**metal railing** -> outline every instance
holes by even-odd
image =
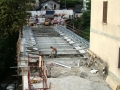
[[[68,37],[74,41],[74,42],[78,43],[82,44],[81,43],[85,45],[87,47],[89,47],[89,42],[83,38],[76,34],[70,30],[63,26],[60,25],[54,28],[58,33],[62,35],[63,33],[63,35]]]

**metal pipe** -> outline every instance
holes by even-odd
[[[63,64],[58,63],[54,61],[55,64],[63,66],[68,68],[72,68],[71,67]]]

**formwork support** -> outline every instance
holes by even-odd
[[[28,80],[29,86],[29,90],[48,90],[49,90],[51,86],[50,84],[48,88],[47,79],[47,69],[44,62],[42,58],[42,56],[36,57],[30,57],[29,53],[28,56],[28,68],[29,66],[28,71]],[[42,82],[43,86],[40,88],[35,88],[34,86],[34,89],[31,88],[32,82],[31,84],[30,76],[35,76],[33,77],[38,76],[41,78],[42,78],[43,81]],[[33,74],[35,75],[31,74],[30,73],[30,67],[32,67],[33,67],[33,64],[32,66],[31,66],[30,62],[30,58],[31,59],[34,58],[39,59],[39,64],[35,65],[34,66],[35,67],[38,67],[39,71],[39,74]]]

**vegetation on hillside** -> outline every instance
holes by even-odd
[[[80,18],[76,18],[72,20],[72,22],[76,28],[78,30],[76,32],[82,37],[88,41],[89,41],[90,35],[90,14],[91,10],[90,12],[91,5],[91,1],[89,0],[88,6],[86,12],[85,10]]]
[[[60,0],[60,5],[62,9],[63,7],[67,8],[73,8],[77,5],[83,5],[83,0]],[[66,7],[65,7],[65,3],[66,5]]]
[[[27,15],[26,10],[26,9],[28,6],[29,5],[25,5],[25,4],[30,1],[28,0],[0,0],[0,80],[4,77],[10,72],[8,71],[11,71],[10,67],[13,66],[14,66],[16,58],[16,44],[18,39],[19,31],[20,30],[22,29],[22,26],[26,24],[26,20],[25,19]]]

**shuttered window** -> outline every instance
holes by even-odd
[[[107,23],[107,11],[108,3],[109,2],[105,1],[103,3],[103,23]]]
[[[118,62],[118,68],[120,68],[120,47],[119,49],[119,53],[118,57],[119,55]]]

